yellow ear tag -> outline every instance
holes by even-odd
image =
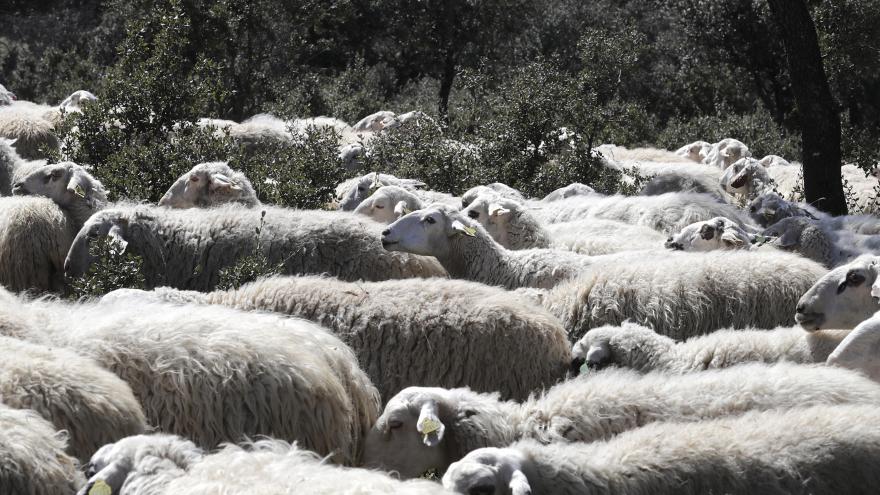
[[[89,491],[87,495],[112,495],[112,488],[103,480],[97,480]]]
[[[82,198],[85,198],[85,192],[81,185],[76,185],[74,190],[74,194]]]
[[[473,227],[465,226],[463,230],[463,233],[468,236],[475,237],[476,231],[477,230]]]
[[[430,418],[426,418],[420,423],[419,427],[420,431],[427,437],[429,434],[434,432],[440,429],[441,425],[439,422],[434,420]]]

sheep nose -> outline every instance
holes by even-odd
[[[796,308],[796,312],[802,314],[806,312],[807,308],[806,304],[804,303],[799,303]]]
[[[12,189],[12,193],[18,195],[20,195],[24,193],[24,187],[22,183],[17,183],[13,185]]]
[[[581,367],[585,364],[586,360],[584,359],[586,358],[578,357],[571,360],[571,371],[573,375],[577,376],[580,372]]]
[[[385,229],[387,230],[382,231],[381,235],[384,237],[390,235],[391,232],[390,229]]]

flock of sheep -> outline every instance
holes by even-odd
[[[605,166],[651,177],[639,196],[605,195],[575,183],[536,200],[500,183],[476,187],[459,196],[425,189],[421,181],[374,172],[339,184],[334,211],[292,209],[260,204],[247,177],[222,162],[199,164],[177,180],[157,205],[108,201],[103,185],[83,165],[33,160],[19,146],[28,136],[7,131],[3,121],[35,120],[36,105],[8,98],[0,113],[0,224],[0,427],[0,493],[85,495],[283,493],[629,494],[634,493],[874,493],[880,485],[880,366],[874,356],[880,343],[880,218],[869,215],[832,217],[794,200],[801,168],[773,155],[757,161],[739,140],[691,144],[675,152],[601,145]],[[96,261],[95,244],[100,238],[140,257],[148,291],[121,288],[99,299],[71,302],[46,293],[64,294],[71,277],[85,275]],[[283,272],[234,289],[216,290],[221,271],[257,251]],[[351,127],[332,118],[309,121],[359,136],[391,130],[423,115],[380,112]],[[239,138],[290,132],[268,116],[241,123],[205,119],[205,123]],[[844,166],[861,204],[872,205],[876,197],[877,179]],[[355,160],[352,143],[341,137],[340,152]]]

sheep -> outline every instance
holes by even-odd
[[[83,107],[93,102],[98,100],[97,96],[86,90],[77,90],[59,104],[59,108],[69,112],[80,112]]]
[[[462,208],[468,207],[479,195],[487,193],[493,193],[503,198],[510,199],[522,203],[526,200],[521,192],[503,183],[496,182],[485,185],[475,186],[467,191],[461,196]]]
[[[624,258],[588,267],[577,277],[562,283],[545,293],[536,296],[545,308],[562,320],[572,342],[581,338],[587,330],[604,325],[619,325],[628,318],[652,328],[658,333],[680,340],[724,328],[771,328],[794,324],[793,314],[800,296],[828,272],[819,264],[795,255],[779,252],[734,250],[702,253],[667,252],[664,256],[656,256],[640,264]]]
[[[569,360],[568,342],[564,329],[554,316],[527,300],[499,289],[471,282],[444,279],[351,283],[320,277],[273,277],[248,284],[238,289],[207,294],[160,289],[150,293],[126,290],[110,293],[105,299],[116,297],[154,298],[171,302],[192,302],[224,305],[246,310],[273,311],[307,319],[330,329],[354,350],[363,368],[386,400],[407,386],[420,385],[451,387],[467,386],[478,391],[499,391],[503,397],[523,399],[532,391],[551,385],[564,376]],[[528,367],[511,367],[509,363],[532,362]]]
[[[361,164],[360,157],[366,154],[366,151],[364,145],[358,142],[341,145],[338,157],[344,168],[349,171],[356,170]]]
[[[775,185],[775,181],[769,175],[768,170],[755,159],[751,158],[742,158],[729,166],[725,170],[719,181],[724,190],[731,194],[744,196],[749,199],[753,198],[766,192],[772,191]]]
[[[680,155],[676,152],[671,152],[665,149],[647,148],[638,148],[628,149],[624,147],[611,144],[603,144],[594,149],[607,160],[619,163],[638,162],[673,163],[689,163],[688,159]]]
[[[544,202],[551,202],[577,196],[589,196],[599,194],[591,187],[581,183],[576,182],[555,190],[545,196],[541,201]]]
[[[880,361],[878,361],[878,348],[880,348],[878,325],[880,317],[876,314],[857,325],[854,329],[827,358],[827,364],[855,370],[864,374],[875,381],[880,381]]]
[[[235,171],[228,166],[228,162],[209,162],[197,165],[178,179],[158,202],[158,206],[168,206],[174,208],[210,207],[220,204],[234,202],[253,207],[259,206],[260,202],[251,183],[243,173]]]
[[[24,161],[17,153],[14,148],[15,140],[12,140],[0,137],[0,197],[12,195],[12,186],[16,177],[16,172],[24,165]]]
[[[590,218],[588,219],[546,225],[546,230],[552,240],[551,248],[564,249],[587,255],[600,255],[631,251],[647,250],[656,249],[662,246],[667,237],[651,228],[637,225],[632,225],[618,221]]]
[[[78,471],[76,461],[65,453],[66,439],[34,411],[13,409],[0,403],[0,493],[15,495],[73,495],[84,480],[82,474]]]
[[[404,252],[426,256],[434,256],[452,278],[461,278],[512,289],[523,287],[550,288],[565,280],[573,277],[588,266],[606,260],[588,257],[567,251],[547,249],[508,250],[496,242],[480,224],[467,217],[461,212],[443,204],[434,204],[427,208],[410,213],[391,224],[382,233],[382,245],[386,250]]]
[[[381,473],[335,466],[327,463],[317,455],[281,440],[267,439],[236,445],[227,445],[221,450],[208,454],[182,438],[166,435],[154,435],[128,438],[104,448],[94,456],[91,470],[95,472],[79,495],[87,495],[96,487],[107,487],[108,493],[124,495],[159,495],[164,494],[215,495],[234,493],[362,494],[385,493],[433,494],[446,493],[439,484],[424,480],[401,482]]]
[[[769,191],[758,195],[749,203],[748,208],[749,215],[755,222],[758,225],[765,228],[776,223],[785,218],[797,216],[804,216],[813,219],[823,219],[830,218],[827,214],[805,203],[799,203],[788,201],[783,198],[776,192]]]
[[[854,200],[849,209],[865,213],[876,213],[878,206],[878,199],[877,192],[880,191],[880,182],[876,176],[865,171],[856,165],[852,164],[844,164],[841,168],[841,173],[848,198]]]
[[[354,209],[375,190],[382,186],[392,185],[404,188],[410,190],[426,186],[423,182],[410,179],[400,179],[392,175],[376,173],[375,172],[347,180],[337,186],[335,190],[335,195],[339,210],[346,211],[350,211]]]
[[[876,406],[854,405],[821,406],[782,411],[753,411],[738,417],[709,420],[693,423],[656,423],[621,435],[610,441],[590,444],[564,444],[542,445],[533,441],[518,442],[506,448],[484,448],[473,451],[449,468],[443,478],[444,487],[465,494],[487,493],[523,495],[530,493],[560,495],[646,493],[662,495],[687,493],[768,494],[809,493],[813,494],[874,493],[880,480],[876,465],[880,458],[880,434],[875,427],[880,416]]]
[[[0,137],[14,139],[16,150],[23,158],[33,160],[46,158],[60,149],[60,143],[54,132],[54,125],[52,121],[46,118],[50,108],[22,102],[7,106],[0,106]]]
[[[277,266],[282,274],[314,274],[327,273],[349,281],[361,279],[370,281],[415,277],[447,276],[437,260],[384,251],[379,241],[381,225],[350,213],[265,207],[261,209],[247,208],[242,205],[228,204],[209,209],[176,210],[142,205],[113,207],[96,213],[87,221],[71,244],[65,263],[65,273],[70,277],[81,277],[95,260],[89,247],[97,238],[110,237],[125,245],[126,249],[142,257],[146,287],[167,286],[182,289],[209,291],[217,284],[222,269],[233,264],[240,258],[261,251],[271,265]]]
[[[15,100],[16,102],[16,95],[12,92],[8,90],[0,83],[0,106],[5,106],[12,105]]]
[[[730,138],[726,138],[716,143],[712,144],[703,161],[704,164],[719,168],[724,169],[741,159],[751,157],[751,153],[746,145],[740,141]]]
[[[712,219],[688,225],[679,232],[669,237],[665,243],[665,247],[672,249],[686,251],[709,251],[719,249],[747,249],[752,246],[753,238],[743,229],[727,218],[717,217]]]
[[[161,434],[151,435],[134,435],[103,446],[93,454],[86,468],[88,479],[77,495],[109,494],[114,495],[157,495],[164,492],[165,487],[174,479],[184,475],[186,471],[203,460],[206,453],[190,441],[175,435]],[[179,491],[174,493],[192,493]]]
[[[758,162],[764,167],[783,166],[791,166],[792,164],[780,156],[776,155],[767,155]]]
[[[771,244],[780,248],[793,251],[821,263],[830,268],[844,264],[863,254],[877,252],[880,248],[880,235],[863,235],[841,230],[831,230],[829,223],[810,219],[806,217],[790,217],[783,219],[767,228],[762,232],[762,236],[775,238]]]
[[[678,149],[675,154],[701,164],[704,161],[712,147],[710,143],[703,141],[696,141]]]
[[[13,195],[43,196],[49,198],[71,216],[76,225],[82,226],[88,218],[96,212],[107,206],[107,195],[103,185],[96,179],[83,167],[72,162],[62,162],[57,164],[47,165],[39,167],[17,180],[13,186]]]
[[[409,190],[396,186],[381,186],[354,209],[354,213],[367,216],[380,223],[389,224],[411,211],[422,209],[424,205],[419,197]]]
[[[693,174],[678,170],[668,170],[654,174],[652,178],[645,183],[639,194],[645,196],[650,196],[673,192],[685,192],[709,194],[720,202],[731,203],[731,198],[719,184],[717,177]]]
[[[130,300],[71,303],[48,300],[21,301],[16,305],[0,305],[3,320],[36,320],[56,345],[64,346],[100,364],[127,382],[142,405],[148,421],[160,431],[185,436],[203,448],[213,448],[223,442],[237,441],[256,435],[269,435],[291,440],[296,438],[306,447],[340,462],[357,462],[363,437],[379,413],[379,394],[361,369],[351,349],[327,330],[310,322],[271,314],[249,313],[222,307],[183,306]]]
[[[65,430],[70,434],[68,453],[84,461],[102,445],[130,435],[141,433],[146,429],[145,417],[139,403],[126,383],[91,360],[65,349],[50,347],[2,336],[0,342],[4,355],[0,368],[0,395],[5,405],[21,409],[32,409],[51,422],[57,430]]]
[[[699,422],[754,410],[787,409],[820,404],[879,404],[880,385],[851,371],[822,366],[811,367],[786,363],[770,366],[754,363],[733,368],[676,376],[657,373],[642,375],[626,370],[610,370],[567,381],[521,403],[499,401],[496,394],[476,394],[468,389],[408,388],[389,401],[367,438],[364,459],[365,465],[399,473],[403,477],[415,477],[428,470],[442,471],[472,450],[482,447],[504,447],[515,441],[530,439],[544,444],[600,441],[653,422]]]
[[[541,221],[547,223],[556,223],[589,218],[596,218],[621,221],[626,223],[650,227],[663,233],[672,233],[690,224],[720,216],[728,218],[742,226],[748,223],[745,217],[738,208],[728,204],[720,203],[710,195],[693,193],[667,193],[655,196],[624,196],[618,195],[594,198],[590,197],[579,197],[553,202],[532,213]]]
[[[624,322],[619,326],[603,326],[589,330],[572,348],[572,373],[577,374],[585,364],[589,368],[601,369],[610,365],[625,367],[644,373],[654,371],[679,374],[710,369],[725,368],[748,362],[773,363],[783,361],[798,363],[823,363],[848,334],[848,330],[830,330],[807,332],[799,327],[782,327],[771,330],[747,329],[718,330],[706,335],[690,338],[683,342],[677,342],[650,329],[631,322]]]
[[[551,246],[551,239],[549,234],[543,226],[525,206],[514,200],[503,197],[493,192],[489,193],[485,192],[476,196],[461,212],[481,224],[496,242],[505,248],[515,250],[534,248],[547,248]]]
[[[356,132],[378,132],[384,129],[383,121],[387,119],[395,119],[395,113],[390,111],[379,111],[365,117],[352,126],[353,130]]]
[[[872,286],[877,279],[878,265],[880,257],[869,255],[863,255],[849,263],[831,270],[806,291],[797,303],[795,319],[806,331],[813,331],[823,329],[851,329],[870,317],[880,308],[872,298]]]

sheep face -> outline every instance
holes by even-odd
[[[84,200],[92,207],[98,207],[106,201],[103,186],[82,167],[71,162],[65,162],[57,164],[46,165],[35,170],[15,183],[13,187],[13,195],[30,195],[43,196],[51,199],[61,207],[69,207]]]
[[[607,366],[613,362],[613,355],[610,344],[611,336],[605,328],[589,330],[586,335],[573,345],[572,351],[571,374],[578,375],[584,365],[591,369],[601,369]]]
[[[871,295],[873,285],[877,280],[877,274],[880,257],[870,256],[863,256],[850,263],[832,270],[823,277],[800,298],[797,306],[795,318],[798,324],[808,331],[824,329],[851,329],[871,316],[880,308]]]
[[[478,222],[489,232],[490,236],[503,246],[510,246],[507,238],[508,228],[508,224],[513,216],[520,214],[518,205],[511,201],[505,200],[496,194],[486,194],[478,197],[466,208],[462,210],[462,214]]]
[[[227,203],[238,202],[254,206],[258,201],[252,187],[241,174],[236,173],[224,162],[198,164],[177,180],[160,200],[158,205],[174,208],[182,208],[209,207]]]
[[[369,467],[396,472],[403,478],[415,478],[431,469],[444,470],[450,464],[449,441],[445,441],[446,423],[450,422],[451,408],[448,403],[446,389],[436,388],[410,387],[400,392],[388,402],[383,413],[368,434],[365,442],[364,463]]]
[[[704,141],[697,141],[682,147],[676,151],[676,154],[683,157],[698,163],[702,163],[706,158],[711,148],[711,144]]]
[[[756,185],[755,181],[765,178],[766,172],[762,173],[764,168],[755,160],[748,158],[743,158],[729,165],[720,179],[720,183],[726,192],[733,194],[747,195],[754,191]]]
[[[531,494],[531,488],[528,479],[523,470],[524,459],[522,454],[515,449],[505,448],[482,448],[471,452],[461,460],[451,465],[449,469],[443,477],[442,482],[445,488],[458,493],[473,495],[491,494],[496,495],[524,495]]]
[[[388,229],[382,232],[382,244],[385,249],[391,251],[401,251],[419,255],[443,258],[448,256],[450,252],[450,238],[460,235],[475,237],[477,230],[449,208],[441,205],[434,206],[408,214],[391,224]]]
[[[72,94],[61,103],[58,107],[70,110],[78,110],[83,106],[99,99],[91,92],[84,90],[78,90]]]
[[[792,203],[785,200],[779,195],[773,192],[769,192],[756,197],[749,205],[749,215],[756,223],[765,228],[776,223],[785,218],[797,215]]]
[[[746,232],[729,219],[722,217],[717,217],[706,221],[698,222],[685,227],[678,233],[670,237],[665,244],[665,248],[687,251],[708,251],[720,249],[741,249],[750,246],[751,239]]]
[[[376,190],[371,196],[360,203],[353,212],[367,216],[380,223],[389,224],[414,210],[420,209],[421,205],[420,201],[411,193],[403,189],[396,186],[384,186]]]
[[[83,276],[95,259],[91,252],[91,242],[102,237],[109,237],[124,250],[128,244],[127,238],[129,226],[128,219],[106,210],[94,215],[86,222],[77,234],[72,243],[65,260],[64,268],[66,277],[75,278]]]

